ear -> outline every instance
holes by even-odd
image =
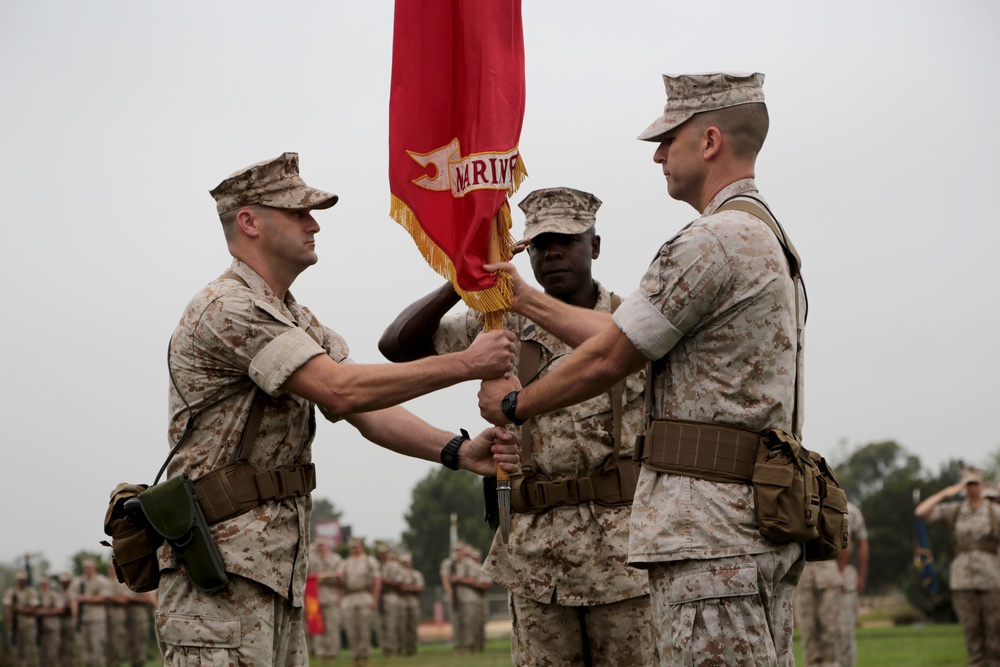
[[[705,129],[702,138],[702,150],[703,158],[708,161],[717,157],[722,148],[723,136],[721,131],[716,126],[712,125]]]
[[[255,210],[248,207],[244,207],[239,210],[236,215],[236,224],[241,233],[250,238],[257,238],[260,234],[260,219]]]
[[[596,259],[599,257],[601,246],[601,239],[600,235],[595,235],[592,239],[591,246],[592,244],[592,259]]]

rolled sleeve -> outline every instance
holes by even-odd
[[[327,352],[303,329],[294,327],[271,340],[252,360],[249,369],[249,375],[256,384],[271,396],[277,396],[281,393],[280,388],[291,375],[313,357]]]
[[[635,291],[623,302],[613,315],[614,322],[638,349],[648,358],[653,360],[661,358],[685,335],[667,319],[660,310],[649,301],[640,291]]]

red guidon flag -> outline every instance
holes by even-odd
[[[307,629],[308,635],[318,635],[324,633],[325,628],[319,596],[319,586],[318,575],[314,574],[307,575],[304,602]]]
[[[449,280],[468,306],[486,314],[486,328],[499,328],[503,313],[512,303],[510,276],[483,272],[483,263],[508,259],[512,243],[510,210],[507,201],[526,175],[518,145],[525,107],[524,58],[520,0],[396,0],[389,116],[389,176],[392,198],[390,215],[409,232],[430,266]]]

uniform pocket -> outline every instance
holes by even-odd
[[[669,576],[668,598],[671,605],[685,604],[699,600],[758,595],[757,565],[749,555],[721,559],[717,562],[693,561],[685,564]]]
[[[156,612],[156,621],[159,637],[165,645],[181,647],[231,649],[241,647],[241,623],[239,618],[227,618],[185,614]]]

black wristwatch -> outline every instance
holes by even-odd
[[[470,439],[468,432],[464,429],[460,429],[460,435],[457,435],[448,442],[441,451],[440,456],[441,463],[452,470],[459,470],[459,459],[458,452],[462,442]]]
[[[504,415],[513,425],[518,426],[522,425],[527,420],[523,419],[518,419],[515,414],[517,403],[517,396],[520,390],[516,390],[507,394],[501,401],[501,410]]]

